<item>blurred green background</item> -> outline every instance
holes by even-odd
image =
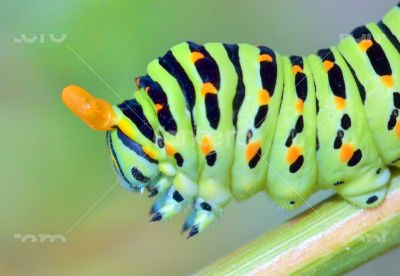
[[[80,0],[60,1],[10,1],[0,0],[0,121],[1,125],[0,160],[1,189],[0,198],[0,275],[185,275],[194,272],[298,213],[279,210],[262,193],[245,202],[229,204],[221,220],[204,233],[190,240],[179,234],[186,213],[164,223],[148,224],[148,211],[152,203],[146,197],[129,193],[117,185],[105,144],[105,135],[89,129],[66,109],[60,101],[61,88],[72,83],[79,84],[98,96],[116,104],[121,101],[109,87],[125,100],[133,94],[135,76],[143,74],[147,63],[181,41],[192,40],[201,43],[214,41],[233,42],[244,42],[267,45],[284,54],[306,54],[337,43],[340,35],[365,22],[379,20],[398,0],[360,0],[346,1],[239,0],[167,1],[84,1]],[[398,263],[400,251],[396,250],[356,270],[353,275],[400,274]],[[62,234],[67,242],[21,242],[17,234]],[[325,195],[321,194],[311,199],[314,204]],[[56,41],[63,35],[67,36],[63,42]]]

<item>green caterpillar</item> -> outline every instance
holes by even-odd
[[[62,96],[67,106],[91,127],[100,130],[107,130],[107,141],[115,169],[123,184],[128,190],[141,192],[148,188],[151,197],[158,196],[152,210],[152,221],[164,220],[176,214],[189,205],[193,208],[184,225],[184,231],[190,228],[189,237],[202,231],[221,214],[222,210],[232,198],[243,200],[265,190],[276,204],[286,209],[299,208],[317,189],[333,189],[346,200],[361,208],[375,207],[384,200],[391,175],[390,166],[400,167],[400,3],[377,24],[371,23],[356,29],[337,46],[318,51],[317,55],[285,57],[265,46],[257,47],[246,44],[208,43],[202,46],[191,42],[181,43],[148,65],[147,75],[136,79],[138,88],[132,98],[116,106],[95,98],[77,86],[70,86],[64,89]]]

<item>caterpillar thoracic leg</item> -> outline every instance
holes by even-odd
[[[151,62],[147,69],[147,75],[137,78],[137,90],[131,99],[115,106],[94,97],[80,87],[70,86],[63,91],[62,97],[66,105],[91,128],[107,131],[107,142],[114,167],[123,185],[131,191],[142,192],[146,187],[150,192],[150,197],[157,197],[151,211],[151,222],[169,218],[188,206],[193,208],[184,224],[183,231],[189,230],[189,238],[201,232],[217,218],[232,198],[243,200],[264,189],[278,205],[286,209],[296,208],[305,203],[310,195],[319,189],[333,189],[346,200],[359,207],[368,208],[377,206],[384,200],[391,174],[389,166],[400,166],[400,11],[398,4],[377,24],[371,23],[356,29],[335,47],[321,50],[316,54],[305,57],[294,56],[286,57],[264,46],[257,47],[246,44],[207,43],[202,46],[189,41],[175,46],[163,56]]]
[[[175,215],[181,211],[185,206],[188,202],[174,187],[171,187],[167,193],[166,193],[165,197],[161,206],[154,210],[156,213],[152,216],[152,221],[158,221],[163,219],[167,219]]]

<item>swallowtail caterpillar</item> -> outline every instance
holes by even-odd
[[[167,219],[189,206],[192,210],[184,225],[184,230],[189,230],[189,237],[201,232],[218,217],[232,198],[243,200],[265,190],[276,204],[286,209],[299,208],[317,189],[332,189],[349,202],[361,208],[375,207],[384,200],[391,175],[390,166],[400,167],[400,3],[377,24],[373,23],[357,28],[337,45],[306,57],[281,55],[267,47],[244,44],[211,43],[200,45],[190,42],[181,43],[148,65],[147,75],[137,78],[137,89],[132,98],[115,106],[94,97],[78,86],[67,86],[62,93],[63,102],[92,129],[106,131],[108,146],[115,169],[123,185],[130,191],[141,192],[146,189],[150,192],[150,197],[157,196],[152,212],[152,222]]]

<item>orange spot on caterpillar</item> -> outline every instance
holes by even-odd
[[[260,107],[262,105],[268,105],[270,101],[270,94],[266,89],[262,89],[263,90],[260,90],[258,99],[259,101],[259,103]]]
[[[392,76],[390,75],[384,75],[386,76],[382,76],[381,79],[383,83],[386,88],[390,88],[394,86],[394,81]]]
[[[301,154],[301,148],[297,146],[292,146],[287,150],[286,160],[289,164],[293,164],[298,158]]]
[[[335,96],[334,99],[336,106],[337,109],[339,110],[343,110],[346,106],[346,100],[344,98]]]
[[[298,113],[302,113],[303,112],[304,104],[304,103],[302,99],[298,99],[296,103],[296,110]]]
[[[192,63],[194,63],[198,61],[199,60],[204,58],[204,55],[202,53],[198,52],[192,52],[190,56],[190,59]]]
[[[136,84],[137,88],[140,88],[140,78],[136,78]]]
[[[395,126],[395,132],[398,137],[400,137],[400,122],[398,121]]]
[[[201,146],[201,152],[205,155],[206,155],[212,151],[213,149],[211,139],[209,137],[205,137],[202,139]]]
[[[159,104],[155,104],[156,113],[157,112],[159,112],[163,107],[163,105]]]
[[[210,93],[215,94],[217,93],[217,89],[215,87],[211,82],[206,82],[208,83],[204,83],[202,87],[200,92],[203,97],[207,94]]]
[[[362,50],[366,52],[371,46],[372,48],[373,43],[372,40],[367,39],[363,39],[365,40],[361,40],[359,43],[359,46]]]
[[[148,147],[146,146],[143,147],[143,152],[149,156],[153,159],[157,159],[157,156],[155,152]]]
[[[323,67],[325,68],[326,72],[329,72],[332,68],[334,65],[334,63],[332,61],[326,60],[323,62]]]
[[[273,60],[272,56],[271,56],[268,54],[264,54],[260,55],[258,59],[260,63],[261,62],[272,62]]]
[[[246,160],[248,161],[252,160],[257,153],[261,146],[261,145],[260,141],[255,141],[257,142],[250,143],[247,147],[245,155],[246,156]]]
[[[165,143],[165,147],[167,155],[169,156],[173,156],[175,154],[175,150],[173,146],[171,144],[167,143]]]
[[[293,73],[296,75],[298,73],[302,73],[303,71],[303,69],[298,65],[294,65],[292,68]]]
[[[353,156],[354,152],[355,151],[353,146],[349,144],[344,144],[340,149],[340,158],[342,162],[348,162],[351,158]]]
[[[150,91],[150,87],[148,85],[145,89],[147,93]]]

